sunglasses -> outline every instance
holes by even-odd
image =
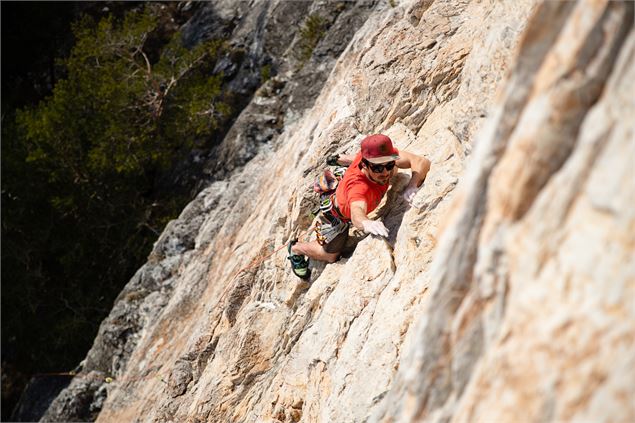
[[[380,173],[384,171],[385,168],[387,171],[391,171],[395,166],[395,161],[393,161],[383,164],[374,164],[365,160],[364,159],[365,164],[375,173]]]

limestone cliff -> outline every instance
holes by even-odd
[[[294,421],[317,422],[395,421],[631,421],[635,419],[635,172],[631,162],[635,154],[635,38],[632,3],[594,0],[572,2],[420,0],[374,10],[341,55],[313,105],[231,178],[212,183],[164,230],[149,260],[124,289],[87,358],[83,370],[53,406],[60,410],[82,395],[90,395],[101,410],[97,421]],[[432,161],[432,169],[410,208],[398,195],[408,179],[407,171],[397,176],[384,204],[376,213],[391,231],[388,240],[362,237],[351,256],[326,266],[315,263],[310,283],[302,283],[289,272],[284,246],[290,238],[306,235],[312,198],[309,186],[331,152],[354,152],[365,135],[379,132],[389,134],[400,148],[424,155]]]

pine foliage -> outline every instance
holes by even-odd
[[[82,358],[96,333],[99,322],[111,308],[114,298],[134,272],[145,260],[153,243],[167,222],[178,214],[188,199],[189,193],[161,190],[156,181],[169,170],[179,155],[208,140],[232,112],[223,101],[222,76],[213,72],[217,59],[228,50],[223,40],[210,40],[187,50],[182,44],[180,33],[165,35],[151,7],[142,11],[130,12],[122,19],[107,18],[97,22],[85,16],[73,25],[75,43],[69,56],[57,62],[66,76],[56,82],[52,94],[36,105],[2,117],[3,191],[2,237],[3,349],[19,359],[22,369],[53,370],[62,363],[71,368]]]

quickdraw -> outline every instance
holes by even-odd
[[[335,168],[333,172],[334,176],[339,180],[341,180],[343,177],[347,169],[347,167],[339,166]]]
[[[314,230],[316,234],[316,238],[318,242],[322,246],[326,244],[326,239],[321,230],[321,222],[317,221],[315,224]]]

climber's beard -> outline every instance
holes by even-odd
[[[381,185],[387,185],[390,181],[390,175],[386,175],[378,178],[377,179],[377,183]]]
[[[376,174],[372,172],[369,170],[367,174],[370,180],[380,185],[385,185],[389,184],[392,174],[392,172],[388,172],[386,173],[382,172],[381,174]]]

